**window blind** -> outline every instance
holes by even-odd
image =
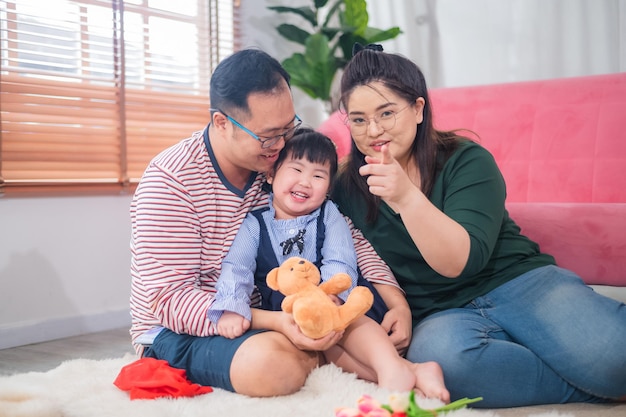
[[[127,188],[138,181],[148,163],[158,152],[203,127],[208,121],[210,74],[219,61],[237,49],[238,3],[231,0],[189,0],[178,2],[166,0],[0,0],[0,194],[33,190],[54,192],[78,186],[79,190]]]

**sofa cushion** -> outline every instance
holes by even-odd
[[[521,233],[539,243],[542,251],[555,257],[558,265],[576,272],[588,284],[626,286],[626,203],[521,203],[506,203],[510,215],[521,228]]]
[[[351,147],[351,138],[349,128],[346,122],[346,114],[340,111],[334,111],[316,130],[326,135],[335,143],[337,150],[339,160],[340,160],[350,153]]]

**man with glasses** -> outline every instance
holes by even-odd
[[[212,302],[222,262],[246,214],[250,211],[267,205],[268,196],[263,187],[266,172],[274,165],[280,151],[302,122],[294,110],[288,75],[278,61],[260,50],[248,49],[236,53],[222,61],[215,70],[210,80],[211,121],[207,127],[156,156],[148,166],[137,189],[131,205],[132,234],[131,239],[131,335],[136,352],[142,356],[166,360],[172,367],[184,369],[191,382],[225,389],[252,396],[273,396],[293,393],[302,387],[308,375],[320,362],[319,352],[326,350],[340,339],[343,334],[335,333],[314,341],[300,333],[290,315],[280,312],[252,309],[251,329],[238,339],[227,339],[217,335],[216,326],[207,319],[207,311]],[[359,265],[364,276],[383,287],[396,297],[399,292],[393,276],[360,233],[355,230],[354,235]],[[401,329],[394,329],[396,342],[406,347],[410,336]]]
[[[282,133],[278,135],[270,137],[265,137],[259,136],[238,122],[233,118],[222,111],[218,109],[211,109],[211,112],[219,112],[221,113],[236,126],[238,127],[255,139],[259,141],[263,149],[269,148],[276,144],[280,139],[286,140],[290,139],[298,128],[302,124],[302,120],[300,119],[298,115],[295,115],[293,126],[289,128]]]

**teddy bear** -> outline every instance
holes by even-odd
[[[352,281],[350,275],[343,273],[334,274],[331,278],[319,285],[321,279],[319,270],[311,261],[298,257],[291,257],[286,260],[278,267],[270,271],[266,277],[267,285],[272,289],[281,292],[286,296],[281,305],[282,310],[292,315],[303,334],[314,339],[320,338],[333,331],[340,331],[344,329],[370,309],[373,303],[373,294],[367,287],[357,286],[351,291],[344,304],[338,305],[328,295],[336,295],[350,288]]]

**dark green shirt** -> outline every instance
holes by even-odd
[[[540,253],[538,245],[520,233],[520,229],[509,216],[504,204],[506,193],[504,179],[491,154],[481,146],[473,142],[461,142],[458,148],[445,163],[434,184],[430,199],[434,205],[465,228],[469,233],[471,244],[468,262],[460,276],[456,278],[447,278],[434,271],[425,261],[409,235],[399,215],[382,201],[376,223],[366,224],[366,207],[361,197],[355,192],[349,192],[337,184],[333,192],[333,199],[338,205],[341,211],[351,219],[390,267],[399,283],[405,291],[413,316],[414,324],[430,314],[451,308],[462,307],[473,299],[526,272],[535,268],[556,263],[552,256]]]

